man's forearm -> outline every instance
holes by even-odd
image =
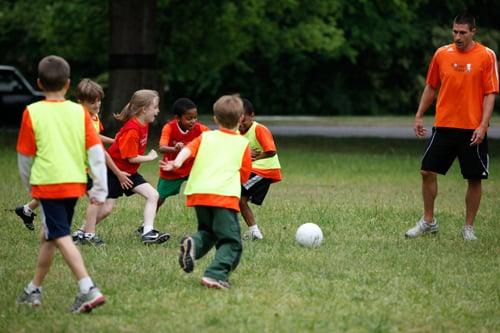
[[[484,96],[483,103],[483,112],[481,124],[482,127],[486,128],[490,125],[489,124],[492,114],[495,102],[496,95],[494,94],[489,94]]]
[[[434,100],[436,89],[435,89],[428,85],[426,85],[422,94],[418,108],[416,115],[416,117],[423,117],[423,115],[432,104]]]

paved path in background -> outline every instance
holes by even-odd
[[[309,136],[332,137],[363,137],[386,138],[416,139],[413,129],[411,127],[393,126],[322,126],[286,125],[266,125],[275,136]],[[494,128],[490,128],[488,132],[488,137],[494,139],[500,139],[500,130],[499,126]],[[429,134],[430,136],[431,128],[427,128]]]

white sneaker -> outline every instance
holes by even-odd
[[[429,223],[425,222],[423,218],[416,223],[415,227],[412,228],[408,230],[404,235],[408,238],[413,238],[421,236],[429,233],[433,234],[438,232],[438,225],[436,219],[433,219],[432,223]]]
[[[244,234],[244,238],[250,240],[262,240],[263,238],[263,236],[260,230],[260,229],[257,228],[253,230],[249,230]]]
[[[472,225],[465,225],[463,229],[463,236],[464,240],[469,241],[473,241],[478,239],[475,235],[474,230]]]

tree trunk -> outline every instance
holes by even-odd
[[[110,0],[109,5],[111,44],[109,58],[109,83],[107,95],[105,99],[105,112],[104,121],[108,128],[115,130],[121,126],[113,117],[113,113],[119,113],[128,102],[135,91],[141,89],[151,89],[158,90],[161,94],[156,65],[156,45],[155,41],[156,19],[156,0]]]

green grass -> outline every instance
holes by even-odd
[[[226,292],[208,290],[199,285],[199,281],[214,252],[198,262],[193,274],[184,274],[177,264],[178,240],[184,234],[194,231],[196,224],[193,210],[184,207],[184,196],[169,198],[158,215],[156,226],[172,233],[174,239],[160,246],[143,246],[133,233],[141,218],[143,202],[139,196],[120,199],[114,213],[98,227],[98,231],[107,242],[106,248],[81,247],[89,271],[108,298],[108,304],[89,315],[72,315],[66,312],[76,293],[76,284],[61,257],[57,255],[43,288],[43,306],[35,311],[14,305],[15,297],[32,277],[37,251],[37,234],[24,228],[13,213],[4,212],[0,237],[0,332],[263,332],[500,332],[500,190],[500,144],[491,140],[491,179],[484,183],[484,196],[478,216],[476,231],[479,242],[465,243],[460,234],[463,221],[465,184],[456,164],[445,178],[441,176],[436,214],[441,226],[438,236],[411,240],[404,239],[403,234],[421,215],[419,160],[425,142],[414,140],[319,139],[276,138],[285,181],[273,185],[262,207],[252,206],[266,238],[260,242],[245,241],[242,262],[231,277],[232,289]],[[27,199],[17,174],[13,135],[0,135],[1,208],[11,208]],[[294,237],[295,229],[304,222],[314,222],[322,227],[325,239],[318,249],[307,249],[295,244]],[[157,178],[156,163],[142,165],[141,172],[155,185]],[[75,223],[82,221],[86,200],[81,198],[75,216]]]

